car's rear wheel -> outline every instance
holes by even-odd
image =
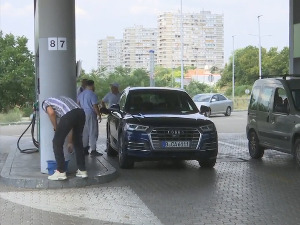
[[[117,151],[116,151],[111,147],[110,140],[110,136],[107,132],[107,139],[106,143],[107,153],[108,156],[116,156],[117,155]]]
[[[231,114],[231,107],[228,106],[225,113],[225,116],[230,116]]]
[[[134,166],[134,161],[128,157],[124,148],[123,138],[120,138],[119,141],[119,164],[120,168],[125,169],[132,169]]]
[[[298,139],[295,141],[294,148],[294,157],[299,167],[300,165],[300,139]]]
[[[204,115],[207,117],[210,117],[211,115],[211,109],[209,108],[207,111],[206,110]]]
[[[198,160],[199,164],[201,168],[212,168],[214,167],[216,162],[216,158],[214,159],[204,159]]]
[[[259,141],[257,136],[255,132],[253,131],[252,130],[249,134],[248,147],[250,156],[255,159],[259,159],[263,157],[264,153],[264,149],[259,145]]]

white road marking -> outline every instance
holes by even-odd
[[[98,187],[100,188],[78,189],[71,189],[49,190],[35,191],[13,192],[4,192],[0,193],[0,197],[9,201],[22,205],[46,211],[85,218],[118,223],[133,224],[162,224],[160,220],[156,217],[131,188],[127,187]]]
[[[242,148],[240,146],[228,143],[220,141],[218,141],[218,143],[224,145],[235,148]]]

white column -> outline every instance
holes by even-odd
[[[35,41],[37,62],[38,66],[36,71],[38,80],[39,93],[38,97],[39,101],[40,119],[40,149],[41,171],[43,173],[47,173],[47,160],[54,160],[54,157],[52,141],[54,133],[53,128],[47,115],[41,108],[41,102],[50,97],[57,97],[62,95],[70,97],[76,100],[76,69],[75,36],[75,0],[69,0],[65,1],[59,0],[35,0]]]
[[[300,8],[300,1],[298,0],[290,0],[290,15],[289,22],[290,26],[289,33],[289,39],[290,59],[290,65],[289,70],[290,68],[290,74],[300,74],[300,16],[299,12]]]

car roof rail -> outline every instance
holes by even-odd
[[[283,74],[281,75],[261,75],[261,79],[270,78],[281,78],[285,80],[286,80],[287,77],[296,78],[300,78],[300,74]]]

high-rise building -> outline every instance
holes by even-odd
[[[97,64],[98,68],[101,67],[106,67],[107,71],[110,72],[114,71],[114,68],[123,65],[122,60],[122,49],[123,41],[120,39],[116,39],[111,36],[109,36],[105,39],[99,40],[98,43],[98,62]]]
[[[221,14],[213,14],[209,11],[202,11],[198,13],[183,13],[182,22],[183,20],[183,41],[184,47],[183,58],[184,66],[193,66],[199,68],[210,68],[214,66],[218,68],[224,68],[224,16]],[[157,65],[164,67],[171,68],[177,67],[181,65],[181,12],[175,13],[167,12],[159,15],[158,18],[158,32],[157,55]]]
[[[123,66],[128,67],[133,69],[142,68],[149,70],[150,64],[150,50],[155,50],[155,57],[154,61],[156,61],[156,57],[157,35],[157,28],[145,28],[142,26],[133,26],[135,27],[125,28],[123,35]]]

